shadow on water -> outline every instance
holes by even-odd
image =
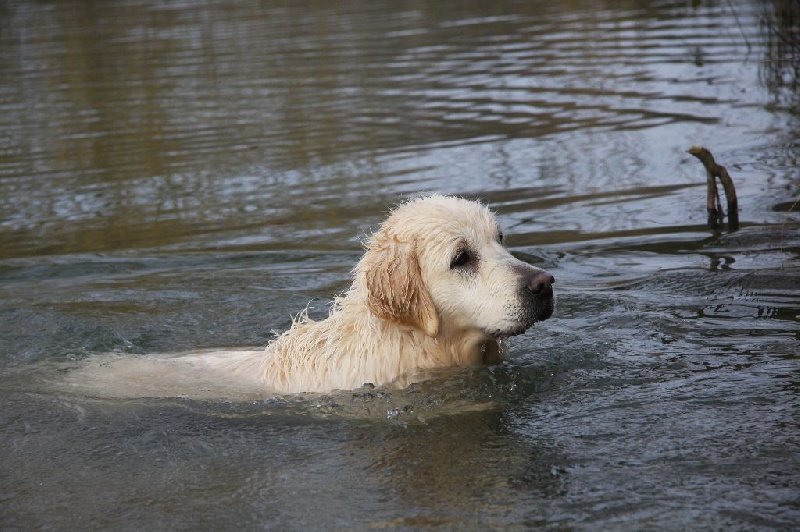
[[[1,525],[6,528],[280,528],[659,528],[790,529],[797,521],[800,303],[800,267],[796,5],[778,0],[704,3],[627,1],[509,3],[407,2],[401,4],[292,2],[166,4],[74,1],[53,4],[10,1],[0,4],[0,426]],[[332,296],[346,288],[364,236],[382,219],[391,204],[428,190],[481,199],[497,212],[513,254],[556,275],[557,316],[512,341],[510,360],[500,366],[449,371],[404,390],[362,389],[323,396],[203,398],[87,394],[65,385],[67,369],[99,355],[122,359],[208,348],[263,346],[308,304],[311,317],[323,318]],[[704,170],[685,150],[703,144],[730,170],[739,194],[741,231],[717,234],[706,229]]]

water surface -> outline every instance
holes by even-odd
[[[789,529],[799,523],[798,336],[800,329],[799,111],[796,32],[772,2],[432,2],[204,2],[180,4],[126,1],[6,2],[0,7],[0,441],[0,522],[7,528],[211,529],[444,528]],[[158,397],[111,400],[53,387],[55,371],[103,352],[122,357],[210,348],[263,345],[311,301],[310,315],[322,318],[333,295],[347,287],[363,236],[378,224],[392,204],[428,190],[481,199],[498,213],[513,253],[557,276],[558,315],[513,342],[510,361],[501,366],[448,372],[403,391],[361,390],[336,394],[234,401]],[[705,170],[685,150],[703,144],[730,170],[739,191],[741,231],[713,233],[705,227]]]

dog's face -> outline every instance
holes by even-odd
[[[365,257],[356,269],[364,275],[368,293],[367,305],[374,314],[400,325],[418,328],[433,336],[445,329],[452,332],[477,331],[496,338],[520,334],[537,322],[549,318],[553,313],[554,301],[551,275],[513,257],[504,246],[502,232],[493,214],[480,204],[458,198],[439,196],[431,196],[406,203],[396,209],[369,242]]]

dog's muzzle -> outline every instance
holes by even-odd
[[[548,272],[521,262],[512,267],[517,275],[519,280],[517,302],[514,308],[512,320],[514,324],[508,328],[489,331],[488,334],[500,338],[515,336],[523,333],[537,322],[545,320],[553,315],[555,304],[555,300],[552,286],[555,282],[554,277]]]

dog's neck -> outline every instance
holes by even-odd
[[[455,365],[463,366],[470,365],[495,364],[500,362],[504,359],[505,351],[503,346],[494,338],[478,330],[466,331],[451,331],[443,330],[437,337],[435,341],[440,349],[448,353]]]

